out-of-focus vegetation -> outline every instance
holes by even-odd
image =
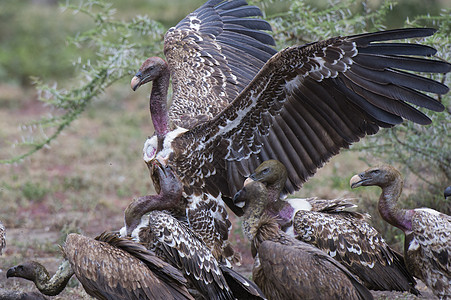
[[[147,186],[140,186],[138,178],[130,184],[122,178],[124,173],[130,178],[138,177],[142,170],[122,172],[115,168],[132,168],[131,160],[141,161],[140,149],[131,151],[133,142],[148,135],[134,129],[149,121],[146,103],[125,103],[129,93],[129,80],[144,59],[152,55],[162,55],[162,38],[165,30],[201,4],[204,0],[136,0],[132,1],[74,0],[57,2],[41,0],[25,1],[3,0],[0,11],[0,79],[4,91],[10,91],[3,85],[19,86],[26,91],[22,94],[8,93],[0,94],[0,106],[2,110],[23,108],[20,103],[22,96],[30,97],[34,90],[29,86],[36,81],[40,99],[46,108],[40,121],[35,112],[21,127],[22,131],[15,138],[5,132],[6,128],[0,130],[0,158],[3,163],[23,162],[26,155],[50,145],[67,150],[59,159],[45,156],[41,162],[32,161],[36,169],[40,163],[54,164],[56,169],[71,165],[64,179],[49,175],[41,183],[35,179],[11,178],[2,182],[1,196],[27,204],[47,198],[54,198],[52,210],[59,211],[58,194],[68,189],[76,191],[70,200],[75,209],[86,209],[99,206],[98,200],[88,194],[100,193],[94,189],[105,189],[107,194],[122,198],[131,198],[138,193],[145,194]],[[285,1],[256,0],[251,2],[265,9],[265,15],[273,26],[279,49],[290,45],[309,42],[333,36],[408,26],[430,26],[441,29],[436,35],[423,41],[437,48],[439,57],[450,61],[451,11],[446,1],[399,0],[397,5],[387,1],[303,1],[299,0]],[[409,206],[429,206],[450,213],[450,205],[442,201],[442,188],[451,181],[450,116],[450,94],[440,99],[448,109],[441,113],[427,113],[433,120],[432,126],[422,127],[408,123],[391,130],[383,130],[373,138],[367,138],[353,148],[367,163],[386,162],[395,164],[416,186],[409,186]],[[352,174],[362,170],[351,170],[344,165],[357,156],[346,152],[346,158],[326,177],[314,178],[304,186],[305,196],[320,195],[323,190],[346,190],[348,181]],[[95,165],[96,160],[109,159],[119,163],[121,156],[132,155],[109,170],[111,174],[122,174],[109,184],[99,182],[109,177],[96,174],[94,168],[78,173],[76,161],[83,158]],[[374,201],[379,193],[378,189],[363,189],[356,192],[364,201],[363,209],[376,216]],[[65,131],[75,135],[69,142],[81,144],[81,157],[74,153],[70,145],[60,144],[58,136]],[[84,111],[88,119],[84,125],[77,124],[76,128],[87,130],[82,134],[69,127]],[[380,221],[382,227],[390,234],[390,228]],[[22,188],[21,194],[13,194],[12,190]],[[399,239],[399,234],[394,233],[390,240]],[[102,199],[100,206],[107,205],[108,199]],[[105,148],[92,148],[102,142]],[[147,97],[146,91],[142,91],[143,99]],[[137,112],[125,112],[134,108]],[[79,198],[93,200],[83,202]],[[446,84],[450,85],[449,75]]]

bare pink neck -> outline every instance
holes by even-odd
[[[151,92],[149,106],[150,104],[150,112],[155,131],[158,137],[160,138],[166,135],[169,130],[169,120],[167,106],[167,96],[169,84],[170,74],[169,69],[165,68],[161,73],[160,77],[156,78],[153,82],[153,84]]]
[[[412,226],[411,221],[411,210],[402,209],[398,207],[397,202],[400,196],[402,191],[403,183],[402,179],[398,179],[400,180],[396,180],[389,185],[382,187],[382,192],[378,204],[378,209],[383,219],[392,225],[404,231],[411,231]]]

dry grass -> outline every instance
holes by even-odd
[[[127,83],[109,91],[92,105],[86,113],[67,130],[52,144],[50,149],[44,149],[19,164],[9,165],[0,165],[0,195],[1,199],[0,218],[8,229],[7,234],[7,248],[0,260],[0,287],[33,290],[33,286],[23,280],[5,280],[4,274],[8,268],[24,260],[36,259],[44,263],[49,269],[54,271],[61,257],[57,245],[62,243],[69,232],[80,232],[93,237],[105,230],[119,229],[123,223],[123,210],[134,197],[154,192],[147,169],[142,161],[142,146],[146,136],[152,133],[147,106],[145,89],[136,94],[130,91]],[[20,125],[34,119],[46,111],[36,99],[32,92],[9,86],[0,86],[0,93],[0,115],[1,157],[5,158],[24,150],[11,147],[11,142],[30,133],[19,130]],[[69,287],[65,295],[72,293]]]

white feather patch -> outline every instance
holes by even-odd
[[[197,18],[193,16],[191,16],[190,18],[189,16],[190,24],[190,28],[196,31],[199,31],[200,27],[200,20]]]
[[[155,157],[157,146],[157,137],[155,136],[151,136],[153,137],[150,137],[145,141],[143,149],[143,158],[145,162],[147,162],[151,161]]]
[[[418,241],[414,238],[414,240],[413,238],[409,244],[408,251],[414,251],[418,249],[419,249],[420,245]]]
[[[149,214],[146,214],[142,216],[140,223],[136,228],[132,231],[131,236],[133,240],[139,242],[139,233],[142,227],[144,227],[148,226],[149,222]]]
[[[158,141],[156,136],[149,137],[144,144],[143,151],[143,158],[146,163],[150,162],[153,159],[157,156],[162,158],[164,160],[173,152],[172,145],[173,140],[180,135],[189,130],[181,127],[178,127],[174,130],[169,132],[165,137],[163,143],[163,148],[160,152],[156,153],[157,145]]]
[[[285,200],[294,208],[294,212],[296,212],[300,210],[303,211],[311,211],[312,207],[312,206],[306,199],[300,198],[289,198]]]

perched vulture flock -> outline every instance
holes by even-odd
[[[140,197],[129,204],[124,213],[125,226],[117,232],[104,232],[94,239],[77,234],[69,234],[62,248],[63,262],[52,277],[40,263],[30,261],[10,268],[5,275],[31,280],[43,295],[58,295],[74,274],[89,295],[103,299],[373,299],[370,290],[403,291],[418,295],[415,278],[422,280],[439,299],[451,299],[451,217],[429,208],[403,209],[397,203],[403,188],[402,175],[388,164],[371,168],[350,178],[351,187],[379,186],[382,190],[378,203],[380,217],[405,233],[404,255],[390,247],[379,232],[367,222],[368,215],[350,210],[356,206],[351,199],[285,198],[296,191],[329,159],[365,136],[377,133],[380,128],[396,126],[405,119],[425,126],[432,121],[410,103],[436,112],[445,109],[440,102],[424,93],[446,94],[448,87],[427,77],[430,73],[448,73],[451,69],[450,63],[425,57],[433,56],[437,50],[427,46],[402,40],[431,36],[436,30],[428,28],[400,29],[333,38],[300,46],[293,46],[277,52],[269,23],[263,20],[260,9],[241,0],[210,0],[167,31],[164,40],[165,59],[150,56],[131,80],[132,90],[153,81],[150,96],[150,112],[155,132],[144,144],[143,155],[157,194]],[[242,231],[250,241],[254,263],[251,280],[232,268],[240,262],[240,256],[227,241],[231,226],[227,209],[242,218]],[[0,224],[0,254],[4,246],[4,227]],[[170,80],[172,84],[171,106],[167,106]],[[451,188],[446,188],[445,197],[451,195]],[[425,77],[411,72],[425,73]]]

